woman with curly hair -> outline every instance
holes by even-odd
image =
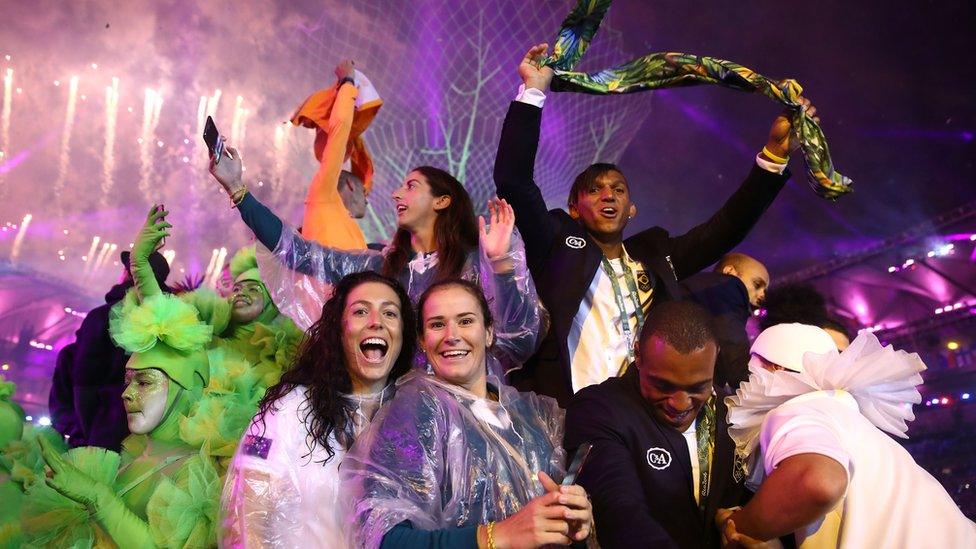
[[[339,463],[357,436],[366,428],[379,406],[391,398],[393,382],[410,368],[415,347],[415,318],[409,298],[398,282],[371,271],[344,276],[336,285],[334,295],[324,304],[320,319],[312,325],[292,367],[282,377],[279,384],[269,388],[234,457],[223,492],[221,545],[226,547],[314,545],[324,547],[342,547],[344,530],[337,505]]]

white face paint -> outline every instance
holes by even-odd
[[[165,413],[169,388],[169,378],[164,372],[155,368],[148,368],[139,370],[127,369],[125,377],[127,386],[122,395],[123,403],[127,413],[127,420],[129,431],[134,434],[147,434],[154,430],[161,422]]]

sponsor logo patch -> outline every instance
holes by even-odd
[[[570,236],[566,238],[565,242],[568,247],[574,249],[581,249],[586,246],[586,242],[584,238],[574,236]]]
[[[648,449],[646,455],[648,464],[654,469],[659,470],[663,470],[670,466],[672,459],[671,454],[665,449],[658,447],[653,447]]]

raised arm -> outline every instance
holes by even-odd
[[[354,84],[352,62],[346,59],[334,70],[339,81],[335,100],[327,119],[316,121],[320,130],[325,132],[328,137],[321,155],[319,168],[310,188],[306,199],[307,203],[327,201],[332,202],[342,202],[337,187],[353,122],[357,89]],[[307,208],[303,225],[303,231],[308,225],[310,212]]]
[[[356,251],[345,251],[323,246],[305,239],[293,231],[286,230],[282,220],[249,192],[242,181],[242,163],[238,150],[228,146],[226,155],[218,163],[211,159],[210,172],[231,197],[234,205],[239,210],[242,219],[254,233],[263,246],[273,253],[279,261],[292,270],[314,277],[331,285],[347,274],[364,270],[373,270],[378,267],[379,253],[370,250]]]
[[[715,262],[742,242],[778,194],[790,176],[786,166],[790,152],[800,145],[793,133],[791,112],[785,111],[777,116],[771,127],[767,143],[757,157],[751,172],[737,190],[711,218],[682,235],[671,239],[669,255],[674,266],[676,277],[681,280],[698,272]],[[800,98],[802,108],[819,123],[815,108],[804,98]]]
[[[524,85],[518,100],[512,102],[503,126],[493,172],[497,195],[507,201],[514,208],[519,229],[523,236],[529,257],[538,257],[545,253],[556,233],[555,223],[550,216],[541,191],[534,181],[534,168],[539,141],[542,107],[553,72],[550,67],[541,67],[541,57],[545,55],[547,44],[540,44],[528,50],[519,66],[519,72]]]
[[[173,226],[164,219],[169,213],[160,205],[153,205],[148,214],[147,219],[136,238],[130,256],[130,270],[141,300],[163,293],[161,289],[149,260],[150,255],[162,245],[164,239],[169,236],[168,230]]]
[[[318,93],[309,98],[292,121],[306,124],[314,124],[316,128],[316,149],[319,162],[319,169],[313,178],[306,197],[302,231],[303,237],[327,245],[331,245],[346,249],[366,249],[366,243],[363,234],[343,200],[338,188],[343,162],[346,156],[355,116],[355,108],[358,92],[354,79],[356,74],[352,60],[345,60],[336,67],[335,72],[338,82],[333,96],[332,89]],[[318,143],[324,136],[325,142],[321,152],[318,151]]]
[[[495,323],[496,346],[503,354],[507,367],[516,367],[525,362],[534,352],[538,341],[544,337],[547,326],[546,317],[526,263],[526,254],[518,235],[513,235],[516,217],[512,206],[503,200],[489,201],[490,225],[479,215],[480,246],[482,251],[481,283],[488,297]]]

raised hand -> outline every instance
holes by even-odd
[[[781,158],[788,158],[789,154],[799,147],[799,141],[792,125],[793,112],[788,109],[781,112],[776,118],[771,127],[766,147],[768,151]],[[817,116],[817,110],[808,99],[801,96],[798,100],[804,113],[819,124],[821,119]],[[766,158],[774,162],[778,159]]]
[[[515,217],[513,208],[505,200],[496,198],[488,202],[490,225],[486,223],[484,216],[479,216],[478,220],[479,228],[479,239],[481,248],[490,261],[494,262],[509,252],[512,234],[514,229]],[[500,272],[497,268],[495,272]]]
[[[355,74],[354,61],[347,59],[342,61],[335,67],[334,72],[338,81],[341,81],[345,78],[355,78]]]
[[[518,68],[519,74],[526,88],[534,88],[543,92],[547,91],[554,74],[551,68],[546,66],[542,66],[542,62],[548,55],[548,44],[542,43],[529,49],[523,58]]]
[[[154,251],[162,247],[164,239],[171,235],[168,230],[173,226],[165,220],[169,213],[162,205],[153,205],[148,213],[147,218],[144,224],[136,238],[132,251],[133,257],[141,259],[146,258]]]
[[[224,156],[219,163],[215,162],[215,157],[210,155],[209,170],[213,177],[218,181],[228,194],[232,194],[243,186],[242,178],[243,166],[240,154],[236,148],[230,147],[226,147]]]

